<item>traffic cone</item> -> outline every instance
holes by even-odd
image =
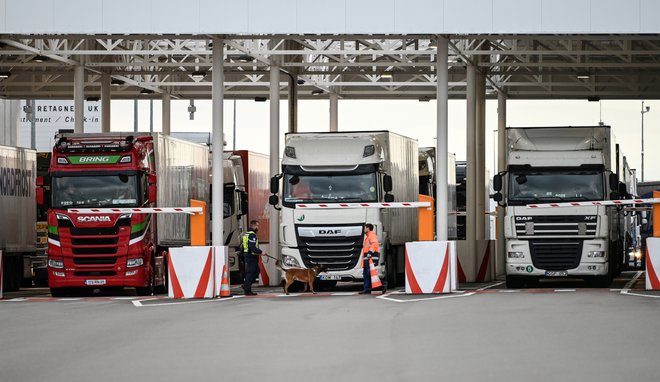
[[[230,286],[228,278],[227,270],[226,265],[223,265],[223,269],[221,282],[220,293],[220,297],[230,297],[231,295]]]
[[[371,258],[369,258],[369,266],[371,279],[371,283],[372,289],[377,288],[382,286],[382,284],[379,277],[378,278],[378,273]]]

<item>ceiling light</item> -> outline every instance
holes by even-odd
[[[6,71],[4,72],[0,72],[0,79],[5,79],[11,76],[11,72]]]
[[[259,96],[255,97],[254,101],[257,102],[263,102],[267,101],[267,97],[263,96]]]
[[[100,99],[100,97],[96,96],[90,96],[86,98],[86,101],[91,102],[98,102]]]
[[[206,72],[202,71],[193,71],[191,75],[193,79],[199,80],[203,79],[206,75]]]
[[[392,72],[384,72],[381,76],[381,78],[386,79],[391,79],[393,77]]]
[[[116,86],[125,84],[125,81],[124,81],[120,79],[112,78],[110,83],[112,84],[110,85],[114,85]]]
[[[144,88],[139,92],[142,94],[151,94],[155,93],[154,90]]]
[[[33,60],[34,61],[38,63],[40,63],[45,62],[50,60],[50,58],[46,56],[42,55],[38,55],[34,57]]]
[[[598,102],[600,101],[600,97],[598,96],[591,96],[587,97],[587,99],[589,102]]]
[[[306,81],[303,79],[298,79],[297,82],[298,85],[304,85]]]
[[[581,73],[577,75],[577,78],[583,80],[589,79],[590,77],[591,76],[587,73]]]
[[[325,92],[321,89],[314,89],[316,90],[312,90],[311,94],[314,95],[319,95],[324,93]]]
[[[251,56],[246,54],[244,54],[239,56],[238,55],[237,59],[242,62],[250,62],[254,61],[254,57]]]

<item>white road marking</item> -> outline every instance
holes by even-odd
[[[227,301],[244,297],[245,296],[233,296],[224,298],[214,299],[206,299],[183,301],[173,302],[169,302],[145,305],[140,302],[143,301],[150,301],[148,300],[144,300],[138,301],[136,300],[132,301],[133,305],[137,307],[151,307],[160,306],[181,305],[186,304],[207,303],[220,302]],[[149,300],[154,300],[153,298]]]
[[[485,290],[501,285],[502,285],[506,282],[496,282],[496,283],[477,289],[477,291],[481,291]]]
[[[554,292],[575,292],[578,290],[574,289],[555,289]]]
[[[638,271],[634,277],[626,284],[621,292],[622,293],[629,291],[634,284],[641,276],[644,272],[642,271]]]
[[[423,298],[403,300],[395,299],[389,297],[389,294],[378,296],[376,298],[395,302],[402,303],[426,301],[441,299],[455,298],[460,297],[465,297],[470,296],[475,294],[477,292],[467,292],[469,293],[455,294],[448,294],[435,297]]]

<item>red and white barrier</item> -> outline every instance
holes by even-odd
[[[175,299],[188,298],[211,298],[216,297],[220,294],[223,266],[228,264],[228,248],[224,246],[211,247],[209,246],[192,246],[190,247],[171,248],[169,253],[168,264],[169,277],[168,296]]]
[[[485,282],[492,281],[494,274],[493,270],[496,251],[495,240],[476,240],[476,248],[474,252],[470,251],[469,246],[469,242],[465,240],[456,241],[457,254],[458,282]]]
[[[430,202],[393,202],[389,203],[341,203],[309,204],[296,204],[296,208],[305,209],[343,209],[366,208],[412,208],[429,207],[431,206]]]
[[[646,290],[660,290],[660,281],[658,272],[660,271],[660,238],[656,237],[650,237],[646,239]]]
[[[525,205],[529,208],[563,208],[567,207],[590,206],[619,206],[624,205],[647,204],[651,204],[660,203],[660,198],[651,198],[649,199],[641,199],[619,200],[588,201],[574,202],[551,203],[541,204],[531,204]]]
[[[143,214],[152,213],[177,213],[198,214],[203,212],[202,207],[164,207],[160,208],[92,208],[70,209],[67,210],[72,213],[85,214],[119,213],[145,213]]]
[[[421,242],[412,242],[406,243],[405,264],[405,293],[410,294],[439,293],[451,293],[457,289],[456,244],[454,241],[423,241]]]

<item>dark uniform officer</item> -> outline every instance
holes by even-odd
[[[249,231],[242,235],[242,244],[241,246],[245,264],[246,274],[242,288],[247,296],[257,295],[251,289],[254,282],[259,275],[258,258],[262,253],[258,246],[258,241],[256,232],[258,232],[259,222],[253,219],[250,223],[250,227]]]

